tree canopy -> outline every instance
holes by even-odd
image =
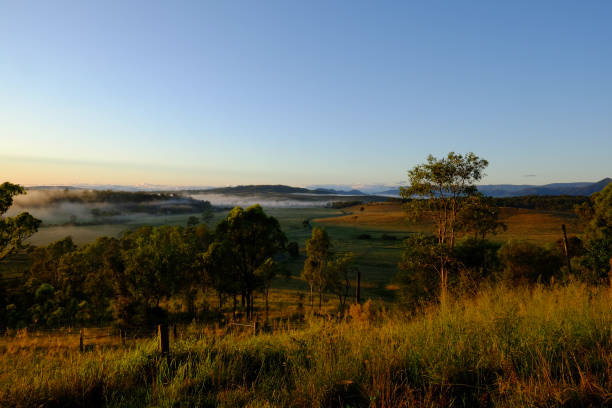
[[[20,194],[25,194],[25,189],[18,185],[7,182],[0,185],[0,261],[18,249],[22,248],[23,241],[28,238],[37,231],[42,221],[35,218],[27,212],[23,212],[14,217],[5,217],[3,216],[11,206],[13,201],[13,197]]]
[[[253,311],[253,295],[259,284],[256,274],[257,269],[269,259],[286,249],[287,238],[280,228],[278,220],[271,216],[267,216],[260,205],[254,205],[245,209],[236,206],[218,225],[215,231],[215,242],[225,243],[225,249],[235,265],[240,284],[240,292],[247,311],[247,316],[252,317]]]

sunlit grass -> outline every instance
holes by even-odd
[[[310,319],[303,328],[253,336],[248,330],[235,333],[211,330],[186,331],[182,339],[171,342],[171,355],[166,359],[157,355],[155,339],[143,340],[124,347],[115,345],[95,348],[80,354],[76,349],[25,343],[23,338],[3,338],[5,350],[0,361],[0,406],[63,406],[67,405],[150,406],[384,406],[602,406],[612,403],[612,298],[609,288],[590,289],[575,282],[567,286],[551,288],[489,289],[474,298],[454,302],[444,311],[434,305],[412,316],[365,307],[351,310],[350,318],[338,322],[331,319]],[[9,342],[22,343],[22,347],[5,346]]]
[[[561,224],[566,224],[568,235],[578,235],[582,230],[579,220],[570,212],[559,212],[512,208],[501,208],[500,215],[500,221],[504,222],[508,227],[507,231],[488,237],[492,240],[502,242],[512,239],[520,239],[542,244],[557,241],[561,236]],[[349,207],[345,209],[346,214],[335,217],[313,220],[318,224],[328,227],[343,227],[349,229],[360,229],[378,232],[392,231],[399,234],[414,233],[418,232],[433,233],[433,226],[426,222],[407,221],[406,213],[399,202],[389,202],[387,203],[373,203]]]

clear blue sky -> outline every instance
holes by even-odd
[[[422,2],[346,1],[90,1],[0,1],[0,178],[25,184],[84,183],[210,185],[272,183],[299,185],[334,183],[395,183],[406,179],[406,171],[430,154],[473,151],[491,162],[484,183],[540,184],[559,181],[593,181],[612,175],[612,1],[426,1]]]

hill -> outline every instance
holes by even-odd
[[[588,196],[596,192],[603,190],[612,180],[611,178],[605,178],[597,182],[554,183],[539,186],[535,185],[522,185],[504,184],[484,185],[478,186],[479,191],[487,196],[498,197],[540,196]],[[387,195],[399,196],[399,187],[377,192],[376,195]]]
[[[364,193],[358,190],[344,191],[339,191],[332,189],[321,188],[311,189],[299,187],[295,187],[284,185],[242,185],[238,186],[214,188],[202,190],[185,190],[189,193],[208,193],[217,194],[240,195],[276,194],[305,194],[328,195],[365,195]]]
[[[525,185],[521,186],[511,185],[486,185],[478,187],[482,193],[495,197],[523,196],[536,195],[540,195],[555,196],[559,195],[580,196],[587,196],[600,191],[608,185],[612,180],[611,178],[605,178],[597,182],[555,183],[539,186]]]

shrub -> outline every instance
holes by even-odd
[[[541,283],[548,283],[552,277],[559,275],[562,263],[558,253],[554,250],[524,241],[509,241],[499,249],[499,257],[503,267],[503,277],[515,284],[543,282]]]
[[[436,267],[439,261],[438,254],[440,249],[434,236],[429,236],[421,234],[417,234],[405,240],[405,250],[402,256],[402,260],[398,266],[399,269],[394,278],[394,283],[397,283],[400,287],[398,294],[402,302],[409,306],[414,306],[423,301],[429,301],[435,299],[439,293],[439,274]]]
[[[486,240],[470,238],[459,243],[454,250],[455,256],[459,269],[467,269],[475,273],[478,279],[483,279],[487,278],[494,272],[500,270],[500,262],[498,254],[501,244]]]

